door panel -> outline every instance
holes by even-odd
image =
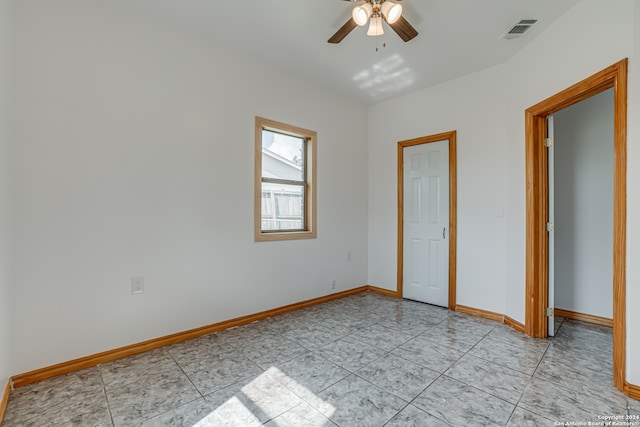
[[[446,307],[448,306],[449,252],[448,224],[449,218],[449,141],[440,141],[404,147],[404,157],[403,174],[405,186],[403,229],[404,236],[403,297]]]

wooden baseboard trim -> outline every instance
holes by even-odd
[[[554,308],[554,313],[555,315],[570,319],[582,321],[595,324],[611,327],[613,327],[613,319],[587,314],[577,312],[558,308]]]
[[[502,323],[504,322],[504,315],[497,313],[485,310],[475,308],[462,305],[456,305],[456,310],[458,312],[492,320]]]
[[[288,305],[265,311],[224,321],[210,325],[185,331],[107,351],[69,361],[17,375],[12,377],[12,383],[14,388],[22,387],[36,382],[77,371],[115,360],[184,341],[233,327],[239,326],[323,303],[342,298],[369,290],[369,285],[360,287]]]
[[[2,425],[8,404],[12,388],[11,387],[11,380],[8,380],[4,392],[0,401],[0,425]]]
[[[637,400],[640,400],[640,386],[632,384],[631,384],[625,381],[623,390],[624,394],[628,396]]]
[[[456,311],[467,314],[503,323],[521,333],[525,334],[525,325],[515,320],[508,316],[498,313],[472,307],[461,305],[456,305]]]
[[[396,298],[401,298],[401,295],[396,291],[386,289],[370,285],[367,285],[367,290],[387,296],[393,297]]]
[[[506,325],[511,327],[517,331],[524,334],[525,332],[525,325],[515,320],[510,317],[505,315],[504,318],[504,322]]]

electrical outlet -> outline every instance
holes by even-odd
[[[131,278],[131,293],[133,294],[137,294],[144,293],[145,289],[144,284],[144,277],[142,276],[136,276]]]
[[[336,289],[336,280],[332,280],[331,285],[331,289],[334,290]]]

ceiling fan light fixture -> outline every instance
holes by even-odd
[[[380,15],[374,15],[371,19],[369,28],[367,34],[369,36],[377,36],[382,35],[385,33],[384,32],[382,24],[382,19]]]
[[[388,0],[381,4],[381,13],[385,16],[386,20],[389,24],[393,24],[398,21],[402,15],[403,8],[400,4],[392,2]]]
[[[367,22],[372,13],[373,9],[371,4],[367,3],[359,6],[355,6],[352,12],[352,16],[354,20],[358,26],[364,26]]]

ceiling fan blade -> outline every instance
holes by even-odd
[[[416,37],[418,34],[417,30],[402,16],[393,24],[388,24],[398,35],[405,43]]]
[[[327,42],[330,43],[336,44],[341,42],[357,25],[353,18],[350,18]]]

